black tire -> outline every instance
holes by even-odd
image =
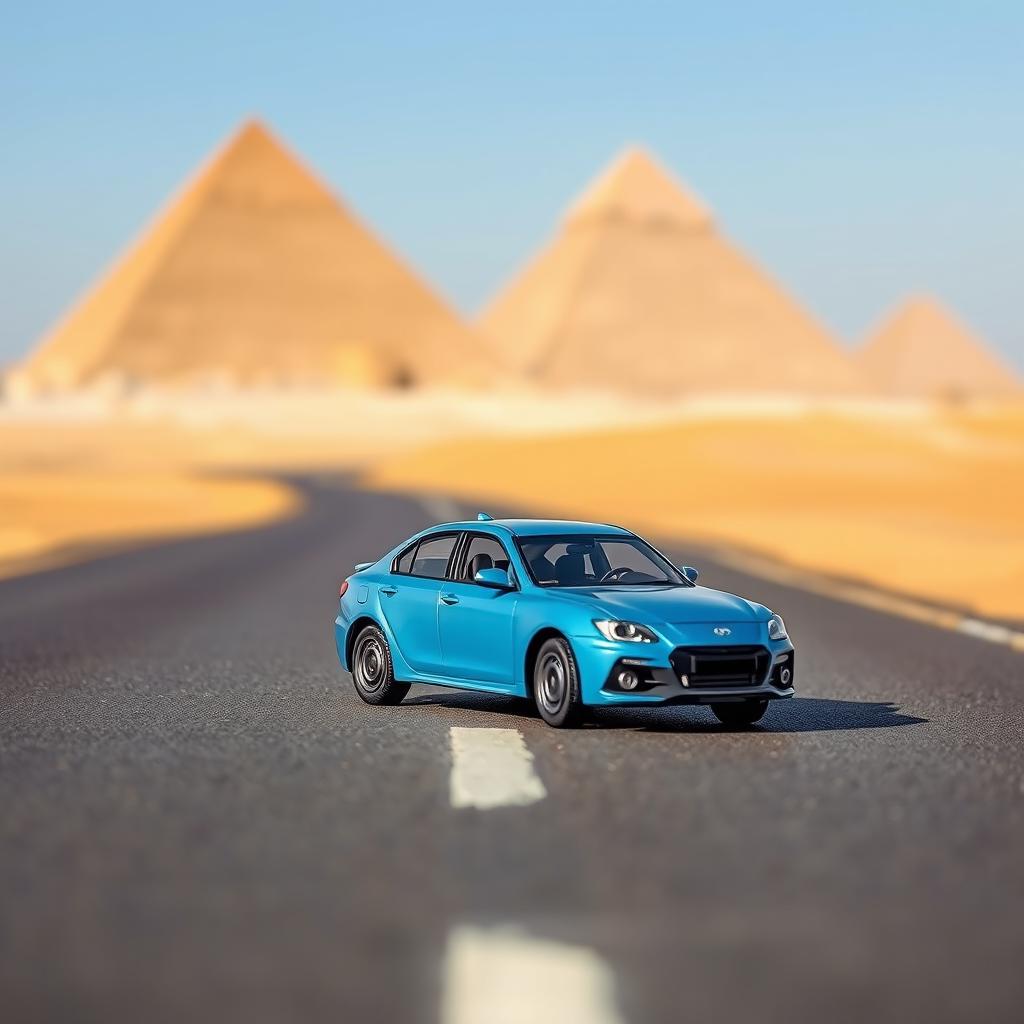
[[[353,681],[357,692],[364,701],[373,705],[398,705],[409,692],[410,685],[396,681],[394,677],[393,664],[388,643],[382,631],[376,625],[368,625],[361,630],[354,642],[351,663]]]
[[[582,722],[583,712],[577,667],[571,647],[565,639],[558,637],[545,641],[537,653],[533,670],[533,696],[538,712],[547,724],[556,728],[574,728]]]
[[[766,713],[769,704],[769,700],[750,699],[739,702],[717,703],[711,705],[711,709],[722,725],[734,728],[748,727],[760,721]]]

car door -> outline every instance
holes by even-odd
[[[450,580],[441,589],[438,619],[444,674],[455,681],[474,682],[511,689],[513,685],[513,619],[518,596],[518,590],[504,591],[472,583],[472,567],[487,564],[509,570],[511,565],[506,548],[496,536],[483,533],[468,533],[453,563]]]
[[[439,597],[458,538],[458,532],[427,534],[396,557],[391,576],[379,588],[381,610],[390,628],[401,656],[415,672],[431,675],[443,674],[438,627]]]

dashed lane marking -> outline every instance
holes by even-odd
[[[517,929],[461,926],[451,932],[447,945],[441,1022],[449,1024],[623,1024],[616,1003],[613,974],[605,962],[590,949],[534,938]]]
[[[451,757],[450,796],[452,806],[458,808],[491,809],[504,806],[526,805],[541,800],[547,795],[545,787],[533,769],[533,757],[518,729],[451,727],[450,732]]]

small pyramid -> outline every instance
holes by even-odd
[[[631,148],[616,159],[570,208],[555,238],[497,297],[481,317],[481,328],[505,362],[546,384],[667,397],[710,392],[844,393],[861,390],[861,376],[841,347],[773,281],[718,233],[710,210],[644,151]]]
[[[131,383],[174,385],[214,380],[244,386],[351,383],[461,383],[482,379],[488,361],[471,331],[259,122],[250,121],[207,163],[110,272],[82,300],[29,357],[21,372],[34,390],[71,389],[112,378]]]
[[[909,298],[884,321],[858,351],[857,358],[869,379],[883,392],[894,396],[963,398],[968,397],[1008,397],[1021,394],[1021,380],[990,348],[987,343],[933,297],[922,295]]]

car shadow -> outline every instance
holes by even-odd
[[[593,717],[599,724],[616,728],[630,728],[652,732],[734,732],[739,731],[774,734],[788,734],[878,729],[925,724],[929,719],[902,713],[899,705],[891,702],[862,701],[816,698],[795,697],[787,700],[773,701],[763,719],[754,726],[737,730],[720,725],[708,709],[696,707],[611,709],[597,711]]]
[[[764,733],[805,733],[887,728],[925,724],[929,719],[900,712],[900,705],[890,702],[843,700],[825,698],[795,697],[791,699],[773,701],[762,722],[744,731]],[[625,729],[653,732],[713,732],[736,731],[722,726],[712,717],[710,709],[691,705],[644,708],[606,708],[591,710],[584,728]],[[539,720],[539,716],[531,702],[521,698],[462,691],[449,693],[427,693],[406,699],[400,707],[436,707],[442,709],[457,709],[513,718]]]

